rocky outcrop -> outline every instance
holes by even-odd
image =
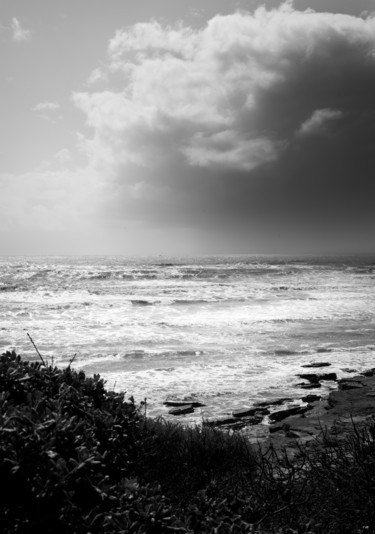
[[[238,430],[247,427],[260,424],[263,420],[263,416],[259,415],[254,415],[256,416],[251,416],[239,418],[231,417],[207,420],[202,423],[206,426],[213,427],[221,427],[230,430]]]
[[[336,373],[315,374],[315,373],[304,373],[300,374],[297,374],[298,377],[306,380],[313,384],[320,382],[321,380],[336,381],[337,377]]]
[[[171,415],[178,416],[187,414],[195,412],[194,411],[194,406],[191,404],[184,404],[186,405],[181,405],[181,406],[170,409],[168,413]]]
[[[324,434],[327,439],[331,436],[333,441],[341,439],[350,432],[353,432],[353,423],[359,426],[375,416],[375,376],[368,377],[358,375],[338,382],[338,390],[332,391],[326,400],[316,400],[311,403],[311,410],[301,415],[293,415],[271,425],[269,437],[263,442],[262,447],[267,447],[271,444],[276,450],[285,449],[289,457],[292,458],[299,453],[301,445],[306,446],[317,446],[317,437]]]
[[[331,363],[327,362],[314,362],[312,363],[306,364],[301,366],[301,367],[306,368],[319,368],[331,366]]]
[[[212,419],[208,419],[204,421],[203,420],[203,425],[206,426],[212,427],[225,426],[237,423],[238,421],[236,418],[232,417],[224,417],[222,418]]]
[[[163,402],[164,405],[170,407],[179,407],[187,405],[191,405],[195,408],[199,407],[203,407],[206,405],[205,404],[195,401],[187,399],[183,400],[168,400]]]
[[[348,380],[343,380],[339,382],[339,389],[344,390],[355,389],[362,388],[363,386],[361,382],[354,381]]]
[[[370,369],[362,374],[339,380],[337,383],[338,389],[331,392],[326,400],[317,395],[313,394],[302,396],[299,400],[308,405],[289,405],[298,399],[284,398],[255,403],[253,407],[247,407],[235,411],[230,415],[224,417],[206,420],[202,423],[207,426],[233,430],[245,429],[246,435],[255,443],[259,443],[262,448],[266,448],[270,445],[277,449],[286,449],[289,458],[299,454],[302,446],[316,446],[318,436],[323,434],[335,440],[340,439],[353,429],[353,423],[362,424],[375,415],[375,370]],[[203,404],[195,401],[190,402],[186,401],[166,401],[164,405],[173,406],[168,412],[172,415],[183,415],[194,412],[194,407],[199,407]],[[302,378],[310,380],[308,384],[299,385],[300,387],[311,388],[321,387],[320,380],[337,380],[336,373],[314,374],[298,374]],[[276,406],[283,406],[283,409],[275,410]]]
[[[318,401],[322,398],[320,397],[322,396],[312,394],[301,397],[301,399],[304,402],[310,403]]]
[[[372,368],[367,370],[360,374],[366,377],[371,377],[375,375],[375,368]]]
[[[285,404],[287,402],[292,402],[293,400],[294,399],[287,397],[289,398],[284,398],[273,400],[266,401],[262,402],[258,402],[254,403],[254,406],[259,407],[265,407],[279,405]]]
[[[171,415],[184,415],[188,413],[193,413],[194,411],[194,406],[191,404],[186,404],[182,406],[180,406],[177,408],[171,408],[168,413]]]
[[[321,386],[320,382],[316,382],[314,383],[299,383],[295,385],[299,386],[302,389],[312,389],[321,388]]]
[[[270,422],[277,422],[285,419],[293,415],[301,415],[308,411],[312,409],[313,408],[312,404],[307,406],[297,406],[289,408],[285,410],[277,411],[270,414],[269,417]]]
[[[268,409],[266,408],[260,408],[254,407],[256,408],[246,408],[234,411],[232,414],[234,417],[239,418],[247,417],[256,415],[260,416],[261,415],[266,415],[270,413]]]

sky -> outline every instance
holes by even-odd
[[[283,2],[275,0],[136,0],[0,0],[0,255],[57,254],[262,254],[375,252],[375,0],[299,0]]]

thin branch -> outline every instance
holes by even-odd
[[[75,353],[73,357],[70,359],[68,367],[69,369],[71,365],[75,359],[77,355],[77,353]]]
[[[28,336],[36,351],[41,360],[43,365],[46,367],[46,365],[45,361],[39,351],[37,347],[34,342],[29,333],[27,333],[27,337]]]

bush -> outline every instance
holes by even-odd
[[[235,492],[248,485],[249,478],[254,474],[256,467],[255,455],[246,439],[240,434],[230,434],[215,428],[203,427],[198,426],[185,428],[175,423],[158,419],[153,421],[149,419],[145,425],[141,447],[142,453],[139,457],[138,470],[146,480],[158,481],[163,487],[165,492],[176,501],[186,501],[199,491],[214,486],[217,493],[221,489],[224,494],[228,494],[228,486]]]
[[[226,534],[235,533],[316,534],[362,534],[375,532],[375,421],[360,428],[354,426],[344,439],[334,439],[326,434],[310,449],[301,447],[299,456],[291,463],[286,453],[272,449],[256,454],[242,436],[207,427],[185,428],[169,421],[145,419],[132,398],[126,400],[123,394],[107,391],[99,375],[89,378],[82,372],[25,362],[12,351],[0,356],[0,524],[2,533],[83,533],[195,533]]]
[[[7,352],[0,357],[0,478],[2,489],[0,517],[3,532],[28,532],[34,530],[42,532],[85,532],[92,527],[92,510],[101,515],[112,506],[112,488],[131,474],[139,438],[136,431],[139,418],[134,402],[125,402],[123,395],[106,391],[101,377],[86,378],[83,372],[76,372],[68,368],[63,371],[36,363],[22,362],[18,355]]]

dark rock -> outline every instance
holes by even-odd
[[[305,374],[297,374],[298,377],[307,380],[311,383],[316,383],[321,381],[322,380],[326,380],[333,381],[337,380],[337,376],[336,373],[317,374],[313,373],[307,373]]]
[[[317,395],[309,394],[311,395],[307,395],[301,398],[302,401],[310,403],[312,402],[319,401],[321,398],[321,396]]]
[[[362,388],[363,386],[364,385],[360,382],[358,382],[351,380],[343,380],[339,382],[338,386],[340,390],[345,390]]]
[[[186,405],[187,404],[174,408],[170,409],[168,413],[175,416],[183,415],[185,414],[192,413],[194,412],[194,408],[193,405],[190,404]]]
[[[278,432],[283,431],[283,424],[279,423],[281,424],[275,424],[269,427],[269,433],[272,434]]]
[[[332,349],[330,348],[318,348],[317,351],[317,353],[328,353],[332,352]]]
[[[270,426],[268,438],[261,445],[265,452],[270,444],[278,451],[283,451],[292,460],[300,454],[302,446],[313,444],[314,447],[322,448],[327,439],[320,439],[326,434],[336,441],[344,438],[353,433],[353,424],[359,427],[373,420],[375,409],[375,376],[369,377],[357,377],[345,379],[347,381],[360,382],[364,387],[346,390],[336,389],[330,392],[328,398],[316,404],[307,417],[296,415]],[[287,439],[293,435],[298,435],[296,446],[294,440]]]
[[[375,368],[373,368],[371,369],[365,370],[365,371],[361,373],[359,373],[363,376],[367,377],[371,377],[375,375]]]
[[[312,409],[312,406],[300,407],[302,406],[295,406],[297,407],[292,407],[288,409],[276,412],[270,414],[269,418],[271,422],[277,422],[282,420],[290,416],[295,415],[299,415],[303,414],[309,410]]]
[[[342,416],[343,414],[354,418],[359,415],[362,417],[369,416],[373,416],[375,411],[374,398],[371,394],[375,392],[375,379],[372,377],[363,379],[363,388],[357,388],[346,390],[337,390],[330,393],[328,400],[329,407],[333,409],[332,413]]]
[[[169,401],[165,401],[162,403],[166,406],[173,407],[179,407],[189,405],[195,407],[193,408],[201,407],[205,406],[205,405],[199,402],[187,400],[181,401],[176,400],[173,400]]]
[[[255,414],[258,410],[257,408],[252,408],[246,409],[248,408],[242,408],[244,409],[237,410],[233,412],[232,413],[233,416],[237,418],[242,418],[248,416],[254,416]]]
[[[255,416],[250,417],[238,418],[234,422],[223,425],[231,429],[239,429],[243,428],[247,426],[253,426],[258,424],[262,422],[263,418],[264,417]]]
[[[266,415],[270,413],[268,409],[263,408],[259,408],[255,407],[257,408],[245,408],[232,412],[232,415],[237,418],[242,418],[250,416],[255,416],[256,414],[259,418],[260,415]]]
[[[275,355],[284,356],[292,355],[296,354],[295,351],[284,349],[279,349],[274,351]]]
[[[133,305],[144,306],[149,306],[153,304],[146,300],[131,300],[131,302]]]
[[[318,368],[331,366],[331,363],[325,362],[316,362],[314,363],[306,364],[301,366],[301,367],[306,368]]]
[[[341,370],[348,373],[354,373],[359,372],[355,369],[349,368],[342,368]]]
[[[254,403],[254,406],[264,407],[269,406],[280,405],[286,402],[290,402],[294,399],[288,398],[282,398],[272,401],[258,402]]]
[[[221,426],[235,423],[239,422],[237,421],[239,420],[233,417],[226,417],[226,418],[207,420],[203,421],[203,425],[211,427]]]
[[[322,387],[320,383],[318,382],[314,383],[302,383],[296,384],[302,389],[313,389],[320,388]]]
[[[248,417],[244,418],[243,420],[246,426],[251,425],[255,425],[261,423],[263,420],[263,418],[264,417],[255,415],[256,416]]]
[[[297,374],[298,377],[309,381],[311,383],[315,383],[319,382],[319,379],[317,374],[307,373],[305,374]]]

